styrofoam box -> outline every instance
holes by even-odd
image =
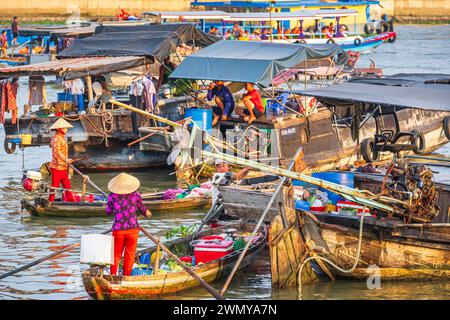
[[[114,237],[109,235],[91,234],[81,236],[80,258],[80,262],[88,264],[110,265],[114,263]]]

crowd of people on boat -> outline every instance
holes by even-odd
[[[235,22],[232,28],[224,29],[223,35],[217,27],[213,26],[209,29],[209,34],[220,36],[222,36],[224,40],[234,40],[257,41],[262,41],[271,39],[280,40],[296,39],[302,36],[306,36],[304,31],[299,25],[295,25],[292,29],[279,26],[277,28],[267,27],[255,27],[250,31],[239,25],[239,23]],[[348,28],[344,25],[334,26],[333,22],[332,22],[316,31],[314,35],[319,35],[320,38],[324,38],[331,39],[337,37],[347,37],[349,33]]]

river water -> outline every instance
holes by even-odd
[[[83,220],[34,218],[20,211],[20,200],[26,195],[21,190],[22,155],[20,150],[9,156],[1,149],[0,154],[0,274],[51,253],[66,245],[79,242],[81,235],[89,233],[99,233],[109,228],[111,223],[109,219],[96,218]],[[396,43],[382,45],[372,54],[361,56],[360,66],[368,66],[370,58],[388,74],[403,72],[425,72],[450,74],[450,26],[397,26],[398,37]],[[73,251],[0,281],[0,299],[89,299],[80,282],[80,271],[86,267],[79,264],[79,251]],[[304,299],[450,299],[450,283],[416,283],[412,282],[382,283],[380,289],[368,289],[365,282],[351,281],[339,281],[332,283],[324,282],[303,286],[303,295]],[[296,290],[272,290],[271,286],[269,257],[267,253],[262,256],[261,260],[236,276],[229,288],[226,297],[233,299],[296,299]],[[176,226],[197,223],[203,217],[203,212],[169,213],[155,215],[151,220],[141,220],[141,224],[151,232],[162,236],[170,229]],[[169,170],[137,172],[143,186],[142,191],[151,191],[162,190],[173,186],[176,180]],[[46,147],[25,149],[25,169],[37,169],[42,163],[50,160],[50,149]],[[166,298],[181,299],[210,299],[209,293],[199,288]],[[107,182],[114,174],[91,174],[91,179],[105,189]],[[436,152],[450,157],[450,143]],[[139,242],[139,249],[152,244],[141,235]],[[440,180],[448,180],[449,174],[440,175]],[[74,185],[79,188],[81,181],[74,179]],[[215,288],[220,288],[223,280],[214,284]],[[4,133],[1,129],[0,142],[4,137]],[[26,92],[21,90],[21,100]]]

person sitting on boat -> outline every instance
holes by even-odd
[[[261,37],[260,36],[261,34],[259,29],[255,29],[251,35],[250,36],[249,40],[254,41],[261,41]]]
[[[234,37],[231,31],[232,30],[226,30],[224,37],[224,40],[230,40],[234,39]]]
[[[298,25],[295,26],[295,27],[291,29],[290,34],[293,35],[291,38],[298,38],[298,36],[300,33],[300,29]]]
[[[245,108],[244,110],[236,110],[236,113],[240,116],[249,124],[254,123],[252,122],[261,117],[264,113],[264,108],[261,96],[259,91],[254,88],[254,84],[250,83],[245,83],[245,88],[247,92],[243,95],[243,101]]]
[[[231,184],[231,182],[244,179],[248,174],[251,169],[247,167],[241,170],[236,174],[230,171],[230,167],[226,161],[221,159],[215,159],[215,169],[216,171],[213,176],[211,182],[212,186],[211,188],[212,202],[213,204],[217,201],[219,193],[218,186],[225,186]]]
[[[238,22],[235,22],[233,26],[232,31],[233,34],[235,39],[239,39],[243,33],[243,29],[240,27]]]
[[[65,136],[69,128],[74,127],[63,118],[59,118],[50,128],[50,130],[56,130],[56,133],[52,139],[50,144],[52,151],[52,160],[50,164],[51,178],[52,182],[51,183],[52,189],[49,198],[50,203],[54,201],[56,189],[62,184],[64,189],[65,199],[69,202],[73,202],[75,201],[71,190],[71,184],[68,173],[69,166],[73,161],[68,158],[68,145]]]
[[[332,39],[333,37],[333,32],[331,31],[330,30],[328,27],[323,27],[322,29],[322,33],[324,33],[326,38],[328,39]]]
[[[127,173],[121,173],[109,181],[108,188],[110,192],[106,207],[106,214],[114,216],[114,220],[112,229],[114,240],[114,263],[110,268],[111,275],[117,275],[119,263],[124,253],[123,272],[123,276],[130,276],[132,271],[138,239],[139,232],[139,228],[137,216],[138,212],[147,217],[151,217],[151,212],[147,209],[143,203],[141,195],[137,191],[140,185],[139,179]]]
[[[339,29],[340,33],[340,37],[348,37],[348,31],[344,25],[341,25]]]
[[[223,81],[216,81],[210,83],[209,88],[207,95],[208,102],[214,100],[217,106],[212,108],[213,112],[213,119],[212,126],[215,126],[220,119],[223,121],[227,120],[231,115],[235,107],[235,103],[232,95],[229,89],[225,86]]]
[[[270,30],[266,29],[264,29],[260,37],[262,41],[263,40],[269,40],[269,38]]]
[[[219,31],[217,27],[213,26],[210,28],[209,34],[215,35],[219,35]]]

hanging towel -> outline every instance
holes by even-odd
[[[28,103],[30,106],[35,105],[42,105],[46,103],[46,91],[45,80],[43,76],[30,76],[29,79],[29,101]]]
[[[146,110],[151,113],[155,113],[154,107],[154,103],[156,95],[156,89],[153,82],[151,78],[151,76],[146,76],[143,78],[144,88],[144,105]]]

